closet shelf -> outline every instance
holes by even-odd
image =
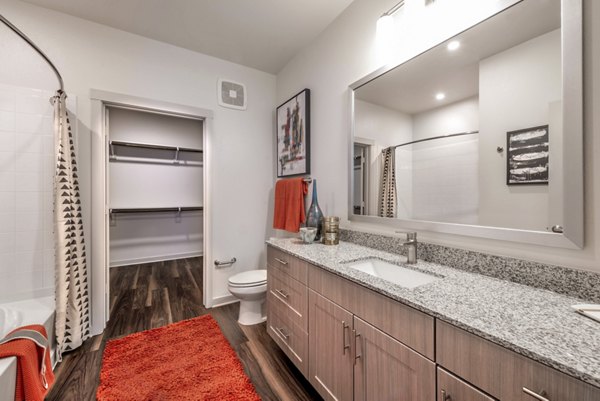
[[[114,141],[110,141],[110,145],[131,147],[149,149],[168,150],[173,151],[188,152],[199,153],[203,153],[202,149],[182,147],[152,144],[120,141],[116,141],[112,140]]]
[[[115,152],[115,146],[120,147],[124,147],[141,149],[162,150],[170,151],[174,152],[174,157],[173,162],[179,163],[181,161],[179,157],[181,152],[189,153],[204,154],[202,149],[183,147],[163,145],[143,143],[130,142],[122,141],[113,141],[115,140],[109,142],[109,155],[111,159],[117,159],[117,155]],[[133,157],[132,155],[127,157]]]
[[[160,213],[169,212],[175,212],[179,213],[189,211],[203,211],[203,206],[194,206],[192,207],[164,207],[142,208],[113,208],[109,209],[109,214],[115,214],[138,213],[152,213],[156,212]]]

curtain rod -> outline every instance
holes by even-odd
[[[62,77],[58,70],[52,62],[44,52],[25,34],[9,21],[2,15],[0,13],[0,21],[2,22],[9,28],[18,35],[32,47],[49,65],[52,69],[56,75],[59,82],[61,92],[64,91],[64,86]]]
[[[391,146],[382,150],[383,153],[386,149],[395,149],[395,148],[414,144],[418,143],[423,142],[439,139],[455,137],[467,135],[479,134],[479,131],[470,131],[472,132],[454,133],[456,134],[442,135],[413,141],[397,145]]]

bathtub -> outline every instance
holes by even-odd
[[[14,329],[21,326],[32,324],[43,324],[51,341],[51,353],[52,367],[55,363],[54,321],[54,297],[45,297],[28,300],[0,304],[0,339]],[[16,374],[16,358],[4,358],[0,360],[0,401],[14,401]]]

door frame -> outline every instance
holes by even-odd
[[[210,307],[212,296],[212,270],[207,262],[212,259],[212,228],[210,195],[212,186],[210,177],[212,128],[213,114],[212,110],[122,94],[92,89],[90,93],[91,107],[91,175],[92,179],[91,192],[91,242],[91,249],[88,253],[88,266],[91,283],[91,317],[92,335],[103,333],[109,318],[109,277],[108,182],[108,152],[107,107],[112,106],[181,117],[199,119],[203,120],[203,149],[208,150],[203,155],[203,207],[205,212],[203,216],[203,302],[205,306]]]

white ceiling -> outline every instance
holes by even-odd
[[[168,0],[24,0],[30,3],[143,36],[275,74],[279,72],[295,54],[317,37],[353,0]]]

